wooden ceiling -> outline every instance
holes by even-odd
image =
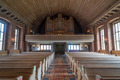
[[[6,8],[9,9],[18,16],[20,16],[27,24],[31,24],[33,27],[33,28],[37,29],[38,25],[41,24],[41,23],[43,20],[44,19],[48,16],[52,16],[58,13],[61,13],[68,16],[72,16],[84,27],[85,27],[89,24],[99,16],[107,10],[113,5],[120,0],[0,0],[0,5],[1,5]]]

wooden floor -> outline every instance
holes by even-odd
[[[72,72],[71,68],[70,67],[66,61],[64,57],[64,55],[57,55],[55,59],[51,65],[48,69],[48,70],[45,75],[43,79],[44,80],[76,80],[75,77],[75,76]]]

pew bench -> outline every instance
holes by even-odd
[[[31,74],[30,70],[31,71],[29,68],[31,68],[31,66],[36,65],[36,70],[38,73],[34,73],[38,75],[37,77],[40,77],[40,74],[39,73],[41,73],[39,65],[40,66],[41,65],[40,61],[44,62],[44,65],[45,65],[49,64],[47,62],[47,60],[53,60],[52,58],[54,57],[54,54],[45,54],[47,55],[39,54],[37,53],[33,55],[32,52],[29,56],[29,54],[26,54],[26,56],[23,54],[19,54],[18,56],[18,54],[5,57],[0,57],[0,68],[2,72],[0,72],[1,75],[0,78],[4,78],[5,76],[10,78],[11,77],[13,76],[8,76],[8,73],[13,74],[17,72],[18,73],[14,76],[12,77],[14,78],[22,74],[23,76],[23,80],[26,79],[24,80],[34,80],[36,79],[32,79],[30,76],[31,79],[28,78],[30,77],[27,77]],[[46,68],[44,67],[46,66],[41,66],[41,68],[43,67]],[[26,70],[29,69],[28,71],[28,73]],[[34,69],[32,68],[32,72]],[[37,80],[41,80],[40,78]],[[4,72],[4,74],[1,73]],[[48,61],[50,62],[52,61]],[[41,64],[43,65],[43,63]],[[38,72],[37,70],[38,68]],[[41,56],[43,57],[40,57]],[[13,71],[14,70],[16,71]]]
[[[96,75],[100,75],[104,77],[104,76],[108,76],[112,77],[110,76],[115,77],[113,76],[118,77],[120,77],[120,66],[116,65],[109,65],[111,66],[106,65],[102,64],[104,65],[98,65],[100,66],[94,65],[88,65],[82,66],[82,74],[83,80],[89,80],[87,79],[91,80],[95,80],[96,79]]]
[[[107,76],[103,77],[98,75],[96,75],[96,80],[120,80],[120,77],[114,76],[110,77],[109,75],[109,77]]]
[[[1,80],[23,80],[23,76],[19,76],[15,78],[9,77],[11,78],[3,78],[5,77],[1,78],[0,79]]]

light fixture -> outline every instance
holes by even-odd
[[[36,46],[39,47],[39,45]]]
[[[63,34],[58,34],[61,35]]]
[[[32,47],[35,47],[35,45],[32,45]]]
[[[106,45],[107,45],[108,41],[108,39],[106,37],[104,40]]]
[[[12,37],[11,40],[12,45],[14,45],[15,40],[16,39]]]
[[[87,47],[87,45],[84,46]]]
[[[33,32],[31,29],[30,32]]]
[[[87,30],[88,34],[90,31],[91,30]]]

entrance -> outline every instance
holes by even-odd
[[[60,54],[61,55],[65,54],[65,43],[55,43],[55,54],[58,55]]]

